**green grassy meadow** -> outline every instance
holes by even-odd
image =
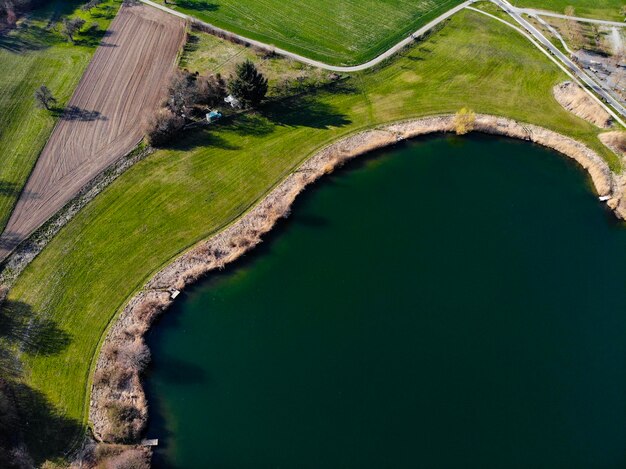
[[[303,0],[279,0],[243,1],[237,0],[177,0],[175,9],[222,28],[313,59],[336,65],[352,65],[362,63],[380,54],[431,20],[463,1],[457,0],[321,0],[314,2]]]
[[[34,12],[21,22],[18,28],[0,37],[0,230],[5,226],[11,211],[31,171],[55,124],[58,114],[38,109],[33,98],[36,89],[44,83],[58,100],[57,106],[60,110],[69,100],[92,56],[102,33],[94,35],[83,34],[77,36],[77,45],[70,45],[51,25],[65,15],[82,16],[89,24],[98,23],[101,32],[106,29],[116,10],[117,0],[109,0],[90,13],[75,10],[80,2],[52,2],[46,7]],[[113,8],[108,11],[104,7]]]
[[[553,11],[562,14],[568,6],[574,7],[575,15],[577,16],[602,19],[616,21],[622,21],[626,18],[621,9],[626,5],[623,0],[509,0],[514,6],[540,9]]]
[[[53,344],[46,353],[23,353],[24,382],[42,398],[48,413],[63,417],[65,428],[79,428],[86,423],[91,368],[103,334],[121,307],[157,271],[177,255],[233,222],[315,151],[338,138],[374,125],[414,117],[454,112],[466,105],[479,112],[503,115],[551,128],[585,142],[606,157],[615,168],[620,167],[617,159],[597,141],[597,129],[566,111],[552,98],[551,87],[566,78],[554,65],[507,26],[474,12],[464,11],[450,20],[445,28],[376,70],[361,73],[313,93],[267,104],[260,112],[229,117],[216,127],[188,133],[171,149],[160,150],[129,170],[75,217],[22,274],[11,291],[6,308],[12,314],[28,314],[37,323],[46,324],[44,342]],[[190,49],[183,59],[184,65],[211,68],[217,65],[206,56],[212,46],[226,59],[237,60],[247,51],[204,35],[200,47]],[[40,458],[50,454],[49,436],[60,432],[53,424],[47,424],[30,443]],[[283,61],[291,72],[296,65]]]

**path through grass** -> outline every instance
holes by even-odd
[[[178,0],[174,8],[224,29],[333,65],[353,65],[363,63],[385,51],[425,24],[464,0],[296,0]],[[172,1],[167,5],[172,8]]]

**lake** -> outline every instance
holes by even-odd
[[[626,466],[626,229],[595,196],[588,176],[569,159],[530,143],[477,135],[464,138],[440,135],[409,142],[359,159],[310,188],[298,199],[288,220],[282,221],[261,246],[224,271],[211,275],[184,293],[147,335],[154,359],[146,379],[151,415],[147,437],[161,439],[155,460],[157,467],[196,468],[402,468],[406,467],[521,468],[614,468]]]

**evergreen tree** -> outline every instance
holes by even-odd
[[[238,65],[236,71],[236,76],[231,79],[228,86],[230,93],[238,99],[246,107],[257,107],[267,94],[268,88],[268,81],[256,68],[254,64],[249,60]]]

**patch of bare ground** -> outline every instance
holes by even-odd
[[[0,238],[0,260],[4,258],[69,201],[95,176],[133,149],[143,137],[140,122],[156,108],[162,96],[162,92],[176,66],[177,58],[185,37],[185,25],[182,20],[159,10],[141,4],[129,5],[122,6],[88,67],[66,109],[61,111],[59,121],[39,158],[15,207],[3,234]]]
[[[599,135],[599,137],[603,144],[605,145],[615,153],[621,157],[626,159],[626,132],[622,131],[614,131],[612,132],[606,132]]]
[[[146,401],[141,382],[141,373],[148,359],[143,336],[157,316],[171,305],[173,291],[182,289],[213,270],[222,268],[256,246],[279,219],[288,216],[293,201],[305,187],[352,158],[406,139],[438,132],[452,132],[455,127],[455,116],[448,115],[401,122],[358,133],[343,139],[319,151],[269,193],[262,201],[227,228],[183,254],[155,275],[127,304],[109,330],[97,362],[91,395],[90,415],[95,437],[108,442],[136,440],[144,427],[148,413]],[[537,126],[519,123],[509,119],[477,114],[470,130],[528,140],[553,149],[575,160],[588,171],[599,195],[610,196],[608,203],[620,218],[626,217],[626,205],[623,201],[624,186],[616,178],[602,158],[584,145],[572,139]],[[127,419],[119,420],[120,412],[111,412],[111,408],[124,410]]]
[[[612,124],[612,118],[603,108],[591,99],[587,93],[576,84],[570,81],[566,81],[557,85],[553,89],[553,93],[556,100],[567,110],[593,124],[601,128],[610,128]]]

